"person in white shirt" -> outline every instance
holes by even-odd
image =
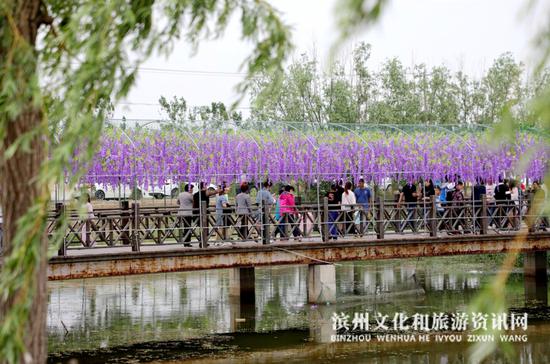
[[[81,238],[83,243],[85,247],[92,247],[95,245],[95,241],[92,241],[91,238],[92,224],[91,219],[95,218],[93,211],[93,207],[91,203],[90,195],[88,193],[86,197],[86,202],[84,206],[85,216],[81,230]]]
[[[355,226],[353,213],[355,209],[356,202],[356,198],[354,193],[352,189],[352,184],[349,180],[345,185],[343,194],[342,192],[341,210],[345,212],[345,232],[349,232],[351,234],[357,235],[357,231]]]
[[[510,180],[510,186],[511,190],[510,192],[512,204],[509,213],[509,222],[514,230],[518,230],[520,226],[519,209],[519,189],[517,186],[518,182],[515,180]]]

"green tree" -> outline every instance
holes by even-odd
[[[467,124],[475,123],[480,119],[483,109],[485,101],[485,97],[478,81],[471,80],[469,76],[462,71],[458,71],[455,75],[455,87],[457,107],[458,108],[457,113],[458,123]]]
[[[262,120],[304,121],[320,125],[323,121],[323,99],[321,94],[322,82],[317,67],[317,60],[309,58],[306,54],[302,54],[300,58],[292,62],[285,73],[279,76],[263,75],[257,80],[252,90],[252,117]]]
[[[324,99],[322,103],[324,111],[323,114],[329,119],[326,121],[337,123],[356,123],[358,118],[356,102],[357,98],[355,97],[353,88],[346,74],[343,66],[337,62],[334,64],[325,80],[323,87]]]
[[[243,39],[253,44],[251,54],[245,61],[247,75],[239,87],[240,92],[247,91],[255,74],[260,70],[270,72],[278,70],[290,49],[289,34],[275,10],[263,0],[156,1],[150,0],[129,1],[125,0],[88,1],[58,0],[3,0],[0,4],[0,166],[0,200],[3,212],[4,252],[0,278],[0,361],[12,363],[26,362],[43,363],[46,358],[45,328],[47,305],[46,291],[48,238],[45,233],[49,194],[48,186],[63,179],[64,170],[76,156],[83,166],[93,155],[108,110],[102,106],[109,100],[116,102],[126,95],[134,83],[138,66],[154,52],[168,55],[174,44],[174,40],[183,37],[196,49],[201,39],[220,37],[234,13],[240,21]],[[60,133],[59,143],[49,143],[50,129]],[[69,175],[71,187],[76,184],[82,172]],[[56,245],[61,241],[58,235],[53,237]]]
[[[511,53],[504,53],[496,59],[482,80],[482,85],[484,89],[486,97],[486,102],[483,114],[480,121],[486,123],[494,123],[500,120],[500,116],[506,108],[512,108],[518,104],[522,98],[523,92],[521,78],[523,65],[515,61]]]
[[[392,123],[399,124],[416,122],[419,118],[420,112],[420,100],[414,91],[414,81],[407,80],[407,71],[398,58],[393,58],[388,60],[384,63],[378,76],[379,80],[378,88],[379,88],[377,100],[371,109],[372,114],[369,120],[374,123]]]
[[[516,107],[515,118],[521,124],[530,127],[542,128],[543,122],[538,114],[537,116],[533,108],[533,104],[537,97],[543,94],[550,86],[550,68],[546,67],[535,74],[525,83],[523,96]]]
[[[286,107],[284,108],[286,116],[282,119],[288,121],[302,121],[320,124],[322,121],[322,99],[320,95],[321,86],[320,85],[320,79],[317,68],[317,59],[309,59],[307,55],[303,54],[301,58],[290,65],[288,75],[283,90],[287,90],[282,95],[282,101]]]
[[[161,107],[161,112],[166,115],[169,121],[173,125],[167,125],[166,127],[176,126],[185,127],[202,124],[209,122],[211,126],[219,126],[225,121],[242,121],[242,113],[229,110],[223,102],[213,102],[209,105],[197,106],[188,107],[186,98],[173,96],[172,100],[168,101],[163,95],[159,99],[159,104]]]
[[[363,42],[354,49],[353,54],[354,89],[355,103],[356,108],[357,122],[364,123],[369,121],[370,109],[371,106],[374,101],[374,89],[376,85],[375,75],[367,69],[367,63],[371,55],[371,45]]]
[[[176,124],[184,127],[189,120],[187,101],[184,99],[186,98],[173,96],[172,100],[168,100],[163,96],[161,96],[158,101],[161,108],[161,112],[165,113],[168,119],[171,123]]]
[[[214,123],[213,126],[217,126],[221,125],[225,121],[242,121],[242,114],[239,112],[231,111],[227,108],[223,102],[212,102],[210,105],[196,106],[192,108],[189,113],[189,119],[192,120],[210,121]]]
[[[252,86],[250,91],[251,95],[251,120],[267,121],[270,120],[280,120],[280,112],[279,110],[282,106],[281,102],[282,94],[282,87],[283,81],[286,76],[285,74],[276,76],[268,73],[260,73],[257,77]]]
[[[452,124],[459,123],[458,116],[457,88],[453,81],[450,70],[444,66],[438,66],[431,69],[429,84],[429,94],[427,106],[427,110],[429,117],[428,121],[445,124]]]

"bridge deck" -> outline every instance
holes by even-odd
[[[184,247],[180,245],[143,245],[140,252],[132,252],[129,247],[98,248],[82,250],[71,250],[67,255],[54,257],[50,260],[48,278],[54,280],[136,274],[254,266],[321,263],[325,262],[336,263],[342,261],[405,258],[424,257],[449,255],[484,254],[502,253],[515,250],[524,252],[550,250],[550,233],[542,232],[529,234],[524,241],[516,241],[517,234],[462,235],[456,236],[429,237],[429,234],[397,235],[381,240],[373,236],[325,242],[315,238],[300,242],[288,241],[264,245],[254,242],[222,243],[205,248],[191,247]]]

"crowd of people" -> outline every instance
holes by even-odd
[[[401,233],[408,228],[415,232],[419,212],[426,212],[427,206],[431,206],[432,198],[435,205],[436,218],[447,223],[441,224],[448,234],[467,233],[481,230],[482,208],[486,208],[489,228],[519,230],[523,217],[530,231],[547,231],[550,226],[545,208],[546,202],[546,189],[540,181],[534,181],[528,186],[513,179],[499,178],[497,184],[491,179],[477,178],[466,197],[464,183],[455,175],[454,180],[436,181],[429,179],[405,182],[399,189],[394,201],[397,208],[406,215],[399,221]],[[249,182],[242,181],[233,202],[228,198],[230,188],[224,183],[216,189],[208,188],[204,182],[197,185],[199,191],[194,191],[195,185],[188,183],[177,197],[179,241],[186,246],[191,246],[192,231],[200,216],[210,213],[210,200],[215,196],[215,222],[216,232],[222,240],[232,240],[228,230],[234,227],[239,239],[257,241],[261,238],[263,225],[274,225],[271,237],[286,240],[291,236],[298,241],[313,230],[314,218],[310,212],[298,211],[294,186],[282,185],[277,194],[272,193],[273,184],[269,181],[264,181],[257,192],[253,206]],[[372,217],[373,191],[361,177],[355,187],[351,181],[334,181],[324,196],[328,202],[328,240],[335,240],[344,235],[364,236]],[[91,248],[94,244],[91,234],[95,216],[90,196],[86,194],[83,207],[85,216],[80,233],[83,244]],[[468,220],[462,213],[467,206],[473,210],[473,218]],[[264,207],[273,214],[274,220],[262,212]],[[2,237],[0,212],[0,243]],[[208,209],[203,211],[203,201]]]
[[[177,201],[179,206],[178,214],[181,220],[181,225],[185,231],[183,241],[187,247],[191,239],[190,229],[194,219],[201,213],[201,202],[206,202],[207,209],[204,213],[208,214],[210,210],[210,197],[215,195],[215,226],[220,237],[224,240],[232,240],[232,237],[228,236],[228,229],[233,225],[240,239],[247,239],[251,238],[257,241],[260,237],[261,225],[265,224],[262,210],[255,207],[266,207],[274,213],[277,224],[273,235],[275,237],[280,236],[281,240],[288,240],[290,230],[295,240],[301,240],[303,235],[297,223],[298,215],[296,204],[294,187],[290,185],[282,186],[276,198],[271,191],[273,184],[269,181],[263,182],[260,189],[256,194],[254,206],[250,194],[250,186],[248,182],[244,181],[238,186],[233,207],[228,199],[229,187],[224,183],[216,189],[208,189],[201,183],[199,192],[193,194],[193,185],[189,184],[185,185],[184,190],[178,197]],[[231,216],[234,211],[237,218],[233,221]]]
[[[328,202],[328,229],[329,239],[337,240],[339,235],[338,228],[339,220],[341,222],[343,232],[358,236],[362,236],[365,231],[365,224],[368,219],[373,195],[370,188],[367,187],[363,178],[358,181],[358,186],[354,189],[351,181],[335,183],[331,184],[329,192],[326,195]],[[343,211],[343,219],[337,219],[340,215],[339,210]]]
[[[489,219],[489,226],[497,228],[520,229],[520,214],[527,215],[529,211],[521,209],[534,204],[521,204],[523,200],[536,198],[535,205],[540,207],[545,197],[540,182],[536,181],[532,183],[529,189],[522,183],[502,178],[496,183],[490,179],[486,180],[479,178],[465,196],[465,185],[456,175],[453,180],[435,181],[429,179],[407,182],[400,187],[395,201],[397,209],[402,209],[405,216],[400,223],[400,232],[409,229],[415,232],[419,212],[434,200],[438,219],[446,218],[448,222],[444,227],[448,234],[467,233],[480,229],[481,221],[482,196],[485,196]],[[237,188],[237,193],[231,203],[228,197],[229,187],[224,183],[216,189],[207,189],[204,183],[199,184],[200,191],[193,193],[193,184],[187,184],[182,193],[178,197],[179,213],[183,230],[190,230],[194,218],[200,214],[201,210],[200,202],[205,201],[209,207],[211,197],[215,197],[215,219],[217,232],[223,240],[232,240],[228,233],[230,227],[234,227],[239,239],[261,239],[261,224],[274,224],[272,237],[287,241],[291,236],[296,240],[301,240],[305,226],[302,222],[306,220],[299,214],[296,206],[295,191],[293,185],[282,185],[277,194],[272,192],[273,186],[271,182],[265,180],[257,191],[254,205],[250,193],[251,185],[243,180]],[[373,191],[362,178],[357,181],[356,187],[351,181],[336,181],[332,183],[329,190],[324,196],[328,201],[328,238],[334,240],[343,235],[363,236],[372,217]],[[468,221],[462,213],[463,209],[471,206],[475,209],[474,219]],[[274,214],[274,221],[266,221],[261,210],[264,205]],[[538,219],[534,228],[538,230],[545,230],[548,226],[547,218]],[[185,233],[183,244],[190,245],[191,233]]]
[[[201,212],[200,202],[205,201],[207,208],[205,213],[209,214],[210,197],[215,196],[215,214],[216,228],[219,235],[223,240],[231,240],[227,230],[233,225],[240,239],[247,239],[252,238],[257,241],[260,237],[261,225],[271,223],[264,218],[261,207],[266,207],[273,213],[274,219],[273,239],[278,237],[282,240],[288,240],[291,234],[295,241],[300,241],[304,234],[303,229],[312,230],[313,217],[299,221],[300,217],[297,207],[295,195],[295,188],[291,185],[283,185],[275,195],[272,191],[273,185],[270,181],[264,181],[256,194],[254,207],[250,193],[250,184],[244,180],[237,188],[232,206],[228,197],[229,189],[225,183],[221,185],[216,189],[207,189],[205,185],[201,183],[199,192],[194,193],[192,184],[185,184],[183,192],[179,194],[177,201],[179,206],[178,213],[184,233],[182,241],[187,247],[190,243],[192,235],[190,231],[194,220]],[[369,207],[372,202],[372,194],[371,189],[367,187],[365,182],[362,178],[354,190],[351,182],[334,184],[326,195],[329,203],[329,229],[331,239],[337,239],[338,235],[336,228],[337,210],[345,211],[345,217],[341,223],[342,227],[356,235],[362,235],[364,231],[361,222],[365,222],[369,213]],[[363,215],[357,213],[357,208],[365,211]],[[236,217],[232,220],[233,211]]]
[[[405,215],[399,219],[399,229],[402,233],[407,229],[415,232],[422,212],[425,218],[433,200],[437,219],[446,223],[437,225],[449,234],[468,233],[481,230],[482,218],[482,208],[486,209],[489,228],[519,230],[522,215],[531,231],[546,231],[550,226],[548,219],[543,212],[546,196],[545,187],[538,181],[533,181],[528,189],[524,184],[511,179],[500,178],[496,184],[493,180],[478,178],[466,197],[464,183],[458,178],[454,180],[434,181],[430,179],[406,182],[399,189],[394,202],[397,209]],[[251,185],[244,180],[237,188],[237,193],[230,203],[229,188],[224,182],[217,189],[209,188],[204,183],[200,183],[195,193],[193,184],[186,184],[176,200],[179,206],[177,214],[180,242],[187,246],[191,246],[193,226],[198,226],[198,218],[215,210],[215,231],[222,240],[233,240],[228,230],[233,227],[237,234],[237,239],[258,241],[262,236],[262,226],[267,224],[274,225],[270,237],[288,240],[291,236],[299,242],[304,235],[304,228],[308,235],[313,228],[314,217],[308,212],[298,212],[294,186],[283,184],[275,195],[272,191],[274,185],[269,181],[264,181],[256,192],[254,204],[250,193]],[[342,235],[364,236],[372,217],[373,191],[361,177],[355,187],[351,181],[334,181],[324,196],[328,202],[328,240],[336,240]],[[81,234],[85,246],[92,246],[93,242],[90,238],[90,226],[95,218],[89,195],[84,206],[86,215]],[[471,208],[470,220],[463,213],[466,208]],[[215,197],[215,209],[210,209],[210,200]],[[265,207],[270,213],[264,216]],[[204,202],[207,208],[203,212]]]
[[[455,182],[447,180],[434,182],[430,179],[414,182],[410,181],[401,188],[397,202],[397,207],[405,206],[407,215],[402,227],[409,225],[414,231],[414,221],[418,203],[430,202],[433,195],[438,219],[444,217],[445,210],[449,211],[448,216],[447,232],[452,235],[460,232],[469,233],[474,226],[468,225],[462,213],[465,208],[471,206],[474,211],[474,222],[479,229],[481,223],[481,211],[485,200],[488,219],[488,226],[501,229],[520,230],[520,216],[542,215],[538,218],[533,220],[531,228],[537,230],[546,230],[548,226],[547,218],[540,212],[545,196],[545,192],[539,181],[533,181],[529,189],[525,184],[512,179],[499,178],[497,184],[491,179],[478,178],[471,188],[471,192],[467,198],[465,195],[465,184],[455,176]]]

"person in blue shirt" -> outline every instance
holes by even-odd
[[[278,192],[278,197],[275,201],[275,206],[274,215],[275,219],[277,222],[277,226],[274,233],[273,238],[277,238],[277,235],[284,236],[283,226],[282,222],[282,218],[280,210],[280,196],[283,194],[284,190],[282,187]]]
[[[445,196],[442,192],[442,188],[438,185],[436,185],[435,188],[435,200],[436,214],[437,214],[436,218],[439,219],[443,219],[444,213],[445,213],[445,209],[443,205],[445,202]],[[436,230],[440,230],[448,226],[448,223],[444,220],[438,222],[438,223],[440,227]]]
[[[269,190],[272,186],[271,182],[267,181],[266,181],[262,183],[262,187],[260,191],[259,190],[256,196],[256,204],[261,205],[266,205],[270,207],[275,204],[275,200]]]
[[[448,190],[447,184],[445,183],[440,187],[440,191],[439,200],[443,206],[446,202],[446,198]]]
[[[356,224],[359,225],[359,232],[361,236],[364,234],[366,218],[368,214],[369,210],[369,203],[371,203],[372,195],[370,189],[366,186],[363,177],[359,181],[358,186],[354,192],[356,199],[357,204],[361,207],[362,211],[355,212],[358,214],[358,218],[355,219]]]
[[[439,217],[443,216],[444,208],[442,204],[445,202],[445,197],[440,186],[436,186],[435,189],[435,198],[436,210],[438,214],[438,218]]]

